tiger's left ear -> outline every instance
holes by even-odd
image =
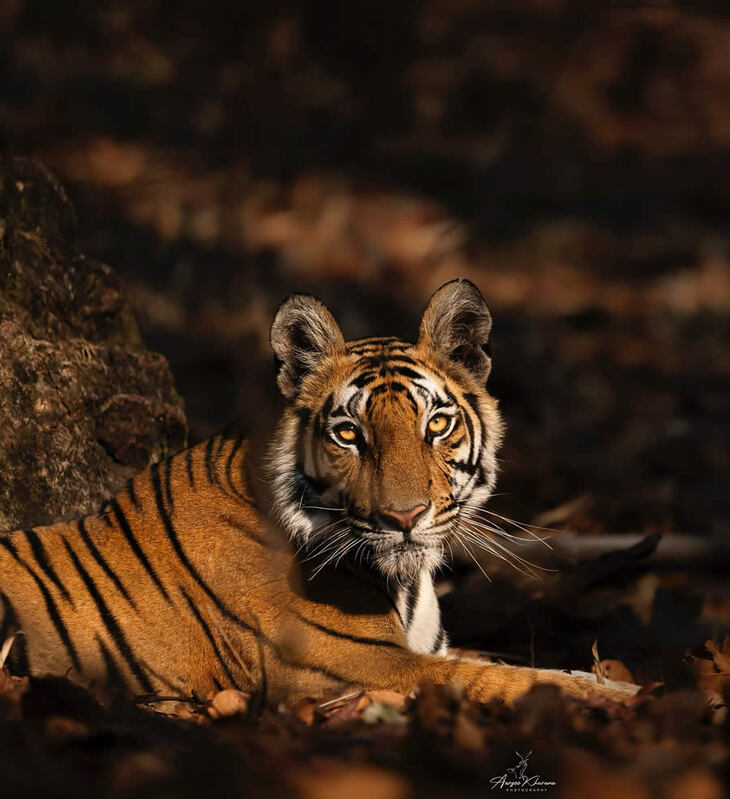
[[[462,364],[481,382],[485,382],[491,370],[491,359],[488,354],[487,347],[491,326],[491,315],[479,290],[470,280],[458,279],[445,284],[433,294],[424,312],[419,329],[419,345],[426,344],[446,354],[451,360]]]
[[[344,347],[344,338],[335,320],[329,310],[317,299],[309,295],[293,294],[282,303],[276,313],[270,331],[270,342],[276,358],[278,370],[277,382],[282,394],[290,400],[297,394],[302,378],[316,366],[322,358]]]

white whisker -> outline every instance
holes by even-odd
[[[515,520],[484,508],[465,504],[465,507],[469,508],[472,512],[476,511],[478,515],[486,514],[493,516],[513,525],[519,529],[526,533],[534,539],[544,544],[551,549],[553,548],[548,542],[547,538],[543,538],[537,535],[531,528],[543,530],[549,532],[561,532],[550,528],[540,527],[532,525],[527,526]],[[486,521],[482,515],[482,520]],[[497,523],[489,520],[493,524]]]
[[[466,543],[462,538],[460,532],[456,532],[457,537],[460,541],[464,549],[485,577],[487,580],[491,582],[491,579],[468,547]]]
[[[489,546],[495,546],[500,550],[505,553],[508,557],[521,564],[530,570],[535,569],[546,572],[554,572],[557,570],[546,567],[544,567],[527,560],[518,554],[509,549],[494,539],[489,539]],[[465,520],[465,524],[471,524],[471,522]],[[471,531],[475,534],[478,534],[478,531]]]
[[[533,543],[534,538],[528,538],[509,533],[498,527],[494,527],[492,524],[477,516],[473,516],[468,512],[463,512],[462,517],[481,529],[486,530],[510,541],[512,541],[519,545],[528,545]],[[538,537],[537,541],[544,541]]]

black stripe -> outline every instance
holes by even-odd
[[[473,423],[467,412],[462,407],[461,410],[463,419],[467,428],[470,441],[469,442],[469,448],[468,463],[473,464],[474,459],[475,433]]]
[[[217,436],[218,442],[214,458],[215,462],[217,463],[219,459],[228,436],[226,434],[225,432]]]
[[[28,656],[26,639],[20,628],[19,620],[11,601],[4,592],[0,592],[0,597],[3,606],[2,621],[0,628],[0,645],[4,644],[6,640],[12,636],[17,636],[13,642],[8,658],[8,663],[12,665],[12,672],[18,676],[25,676],[30,673],[30,666]]]
[[[22,565],[22,562],[14,545],[12,541],[8,535],[0,535],[0,546],[4,547],[15,560]]]
[[[213,469],[213,448],[215,444],[215,435],[214,437],[209,438],[206,444],[205,457],[205,468],[208,481],[211,485],[215,485],[216,481]]]
[[[432,653],[438,652],[444,642],[445,636],[445,631],[443,627],[441,627],[437,637],[432,648]]]
[[[468,392],[463,395],[472,410],[478,421],[482,430],[484,426],[482,421],[477,398],[473,393]],[[475,460],[474,455],[474,449],[477,445],[473,424],[469,418],[470,430],[470,434],[472,438],[472,445],[470,448],[469,461],[472,462]],[[465,419],[469,417],[464,413]]]
[[[43,597],[49,617],[71,660],[74,667],[80,672],[82,671],[76,650],[71,639],[53,598],[44,583],[31,567],[19,556],[13,544],[6,538],[0,538],[0,543],[28,573],[36,584]]]
[[[349,386],[353,386],[359,389],[361,389],[377,378],[377,373],[374,371],[365,371],[350,381]]]
[[[320,413],[320,417],[325,421],[330,414],[333,406],[334,401],[334,397],[333,393],[330,393],[323,404]]]
[[[131,478],[126,485],[127,493],[129,498],[136,510],[140,510],[141,506],[135,490],[134,478]]]
[[[290,668],[311,673],[319,674],[339,683],[350,683],[358,684],[358,681],[352,679],[352,677],[346,677],[330,670],[326,667],[310,664],[302,663],[285,656],[279,648],[270,640],[261,634],[254,632],[274,653],[281,664]]]
[[[172,489],[171,473],[172,469],[172,458],[168,458],[164,463],[164,477],[165,493],[171,514],[174,510],[174,499]],[[158,468],[157,464],[152,468]]]
[[[366,403],[365,409],[365,413],[368,414],[371,412],[372,405],[376,397],[386,392],[388,387],[386,383],[380,383],[370,390]]]
[[[295,411],[300,420],[302,429],[306,426],[309,422],[311,418],[311,409],[305,406],[303,407],[297,407]]]
[[[222,655],[213,635],[208,625],[193,600],[183,586],[179,586],[180,590],[184,597],[191,611],[204,632],[218,661],[222,668],[228,680],[236,689],[240,690],[240,687],[233,676],[225,660]]]
[[[192,449],[187,449],[185,452],[186,469],[189,485],[194,488],[195,482],[193,471],[193,464]]]
[[[112,655],[105,645],[98,633],[95,638],[105,665],[106,677],[106,685],[115,695],[126,694],[127,685],[123,674],[119,669]]]
[[[34,529],[26,529],[22,531],[26,537],[30,546],[32,554],[37,564],[58,589],[62,595],[73,607],[74,604],[65,586],[59,578],[54,568],[50,562],[45,548]]]
[[[355,410],[356,405],[359,401],[362,395],[361,390],[357,390],[359,391],[354,392],[348,401],[347,406],[347,412],[350,416],[354,417],[356,415]]]
[[[450,512],[458,507],[458,503],[452,501],[450,504],[441,509],[438,513],[435,518],[437,519],[443,515]]]
[[[387,345],[401,344],[397,337],[392,336],[390,337],[376,337],[364,340],[360,343],[356,342],[351,342],[347,349],[347,354],[359,354],[382,349]]]
[[[103,622],[123,658],[138,681],[142,689],[146,691],[152,691],[152,685],[149,679],[135,658],[123,632],[103,599],[95,583],[84,567],[68,541],[64,538],[64,544],[76,570],[84,583],[95,604]]]
[[[245,622],[225,605],[225,604],[211,589],[188,558],[181,544],[173,523],[164,505],[159,477],[154,471],[150,471],[151,480],[158,512],[172,546],[179,559],[192,578],[214,603],[221,613],[245,629],[253,631],[253,627]]]
[[[239,452],[243,444],[244,438],[239,436],[233,444],[225,465],[225,473],[228,484],[233,494],[240,499],[247,501],[243,493],[234,485],[232,471],[233,462],[237,453]]]
[[[415,578],[408,588],[408,593],[405,610],[406,612],[405,627],[408,628],[413,620],[413,614],[417,604],[420,593],[420,578]]]
[[[219,692],[223,690],[223,686],[215,676],[213,676],[213,682],[216,688]]]
[[[378,373],[382,376],[400,367],[407,368],[410,366],[414,366],[418,368],[427,368],[422,364],[411,358],[398,352],[382,352],[377,354],[362,357],[360,361],[362,368],[370,370],[378,370]],[[416,379],[425,379],[425,375],[418,374]]]
[[[147,573],[166,600],[170,603],[170,598],[161,581],[138,542],[118,502],[115,499],[111,501],[111,508],[115,516],[120,528],[133,552],[144,568]]]
[[[423,380],[427,379],[426,376],[417,372],[410,367],[402,366],[396,364],[396,365],[391,366],[389,370],[391,374],[400,376],[415,380]]]
[[[341,632],[320,624],[308,618],[294,610],[290,610],[289,612],[310,626],[330,636],[360,644],[375,646],[382,646],[392,648],[403,649],[400,645],[392,641],[385,639],[355,636],[347,633]]]
[[[470,392],[463,393],[464,398],[472,409],[477,418],[481,419],[480,409],[479,408],[478,399],[476,395]]]
[[[82,540],[93,558],[104,572],[134,609],[136,610],[136,605],[118,576],[101,554],[86,530],[84,518],[77,521],[78,529]]]
[[[456,470],[463,472],[471,476],[475,474],[479,468],[478,464],[469,463],[467,462],[458,461],[451,459],[453,460],[447,460],[446,463]]]
[[[419,413],[419,409],[416,401],[411,392],[409,388],[407,388],[405,393],[410,404],[414,412],[417,416]]]
[[[145,672],[150,674],[159,682],[173,692],[178,692],[181,696],[186,695],[185,692],[186,687],[184,678],[180,678],[183,682],[182,686],[174,684],[173,682],[158,672],[152,667],[144,659],[140,658],[139,661],[141,666]],[[192,693],[193,697],[195,697],[194,691]]]
[[[250,527],[237,519],[233,516],[227,513],[219,513],[218,518],[220,522],[227,525],[240,532],[244,533],[249,540],[265,548],[277,551],[283,551],[281,546],[276,546],[273,542],[269,540],[268,536],[264,533],[258,537],[252,534]]]
[[[413,358],[399,352],[398,354],[393,356],[390,358],[391,362],[408,364],[412,366],[417,366],[421,367],[423,365]]]

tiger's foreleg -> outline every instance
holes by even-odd
[[[425,672],[426,678],[440,684],[448,683],[461,684],[468,698],[480,701],[488,701],[496,698],[511,703],[531,689],[535,684],[552,684],[568,695],[584,699],[591,693],[599,694],[620,702],[639,691],[639,687],[628,683],[608,682],[600,685],[590,675],[580,676],[560,671],[489,663],[462,659],[434,658],[418,666]]]
[[[536,684],[552,684],[568,695],[580,698],[596,693],[618,701],[624,700],[639,691],[639,687],[628,683],[608,682],[600,685],[588,676],[580,676],[558,671],[489,663],[480,661],[419,654],[405,649],[359,653],[348,660],[354,682],[367,688],[392,690],[405,693],[421,682],[431,682],[443,685],[460,685],[469,699],[485,702],[498,698],[510,704],[527,692]]]

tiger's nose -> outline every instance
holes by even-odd
[[[395,525],[399,530],[407,531],[412,529],[416,521],[427,509],[426,504],[420,504],[408,510],[381,509],[378,514],[389,523]]]

